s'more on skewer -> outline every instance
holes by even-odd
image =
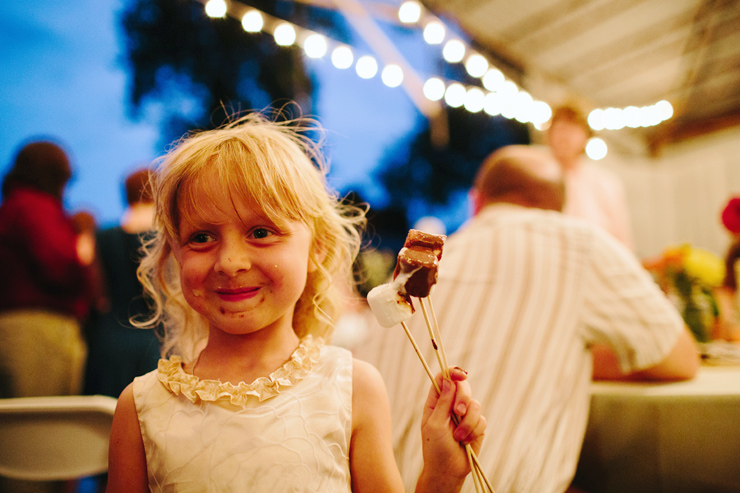
[[[446,237],[441,235],[432,235],[411,229],[405,241],[404,246],[399,253],[391,282],[377,286],[368,293],[367,300],[370,308],[380,325],[387,328],[399,324],[403,327],[430,378],[434,382],[433,375],[407,326],[405,322],[412,316],[415,311],[411,298],[413,296],[419,298],[428,296],[432,287],[436,282],[438,267],[444,241]],[[441,369],[446,376],[446,369]]]
[[[388,328],[400,323],[408,337],[437,392],[441,392],[427,363],[406,323],[415,311],[412,301],[412,296],[417,298],[422,309],[431,340],[443,375],[449,379],[449,369],[441,343],[434,342],[440,338],[435,316],[433,326],[426,312],[422,299],[427,299],[431,308],[431,301],[428,297],[437,281],[439,262],[441,258],[446,236],[427,233],[412,229],[408,234],[403,247],[398,254],[392,281],[375,287],[368,293],[367,300],[372,311],[381,326]],[[480,491],[487,486],[491,492],[493,489],[481,469],[476,456],[468,444],[466,450],[470,463],[476,490]]]
[[[423,298],[428,296],[433,285],[436,284],[438,267],[445,239],[445,235],[434,235],[411,229],[408,234],[403,247],[399,253],[391,282],[377,286],[368,293],[367,299],[371,309],[381,325],[385,327],[389,327],[408,320],[415,311],[410,297]]]

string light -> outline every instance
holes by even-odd
[[[534,103],[532,96],[528,92],[520,91],[516,96],[515,108],[514,110],[515,114],[514,118],[521,123],[528,123],[532,121],[531,108],[533,101]]]
[[[292,46],[296,39],[296,33],[294,28],[291,24],[287,23],[282,23],[276,27],[273,35],[276,43],[281,46]]]
[[[333,50],[331,58],[333,64],[335,68],[342,69],[346,69],[352,66],[354,60],[354,56],[351,49],[346,46],[339,46]]]
[[[446,29],[441,23],[436,21],[432,21],[427,24],[423,31],[423,37],[426,42],[431,45],[437,45],[442,43],[446,35]]]
[[[458,63],[465,60],[465,68],[470,76],[480,80],[483,87],[472,86],[468,87],[456,81],[445,81],[438,77],[431,77],[423,85],[423,95],[431,101],[444,100],[447,105],[454,108],[463,107],[472,113],[483,111],[490,116],[501,116],[524,123],[530,123],[540,131],[552,115],[552,108],[545,102],[534,100],[530,94],[522,90],[512,81],[507,79],[499,69],[491,65],[484,56],[467,47],[461,39],[450,39],[443,45],[442,56],[449,63]],[[389,87],[398,87],[404,80],[403,70],[398,65],[390,64],[380,69],[375,58],[369,55],[359,57],[355,64],[355,56],[352,48],[329,39],[322,35],[270,16],[254,8],[248,8],[240,19],[245,32],[257,33],[274,26],[272,34],[278,46],[292,46],[298,39],[302,39],[301,46],[308,58],[321,59],[331,50],[331,61],[334,67],[341,70],[355,66],[355,71],[362,79],[372,79],[380,71],[382,82]],[[645,107],[609,108],[593,110],[588,116],[589,125],[595,130],[609,130],[627,127],[634,128],[655,125],[672,117],[674,108],[666,101],[660,101],[654,105]],[[447,29],[441,21],[425,10],[417,0],[403,2],[398,11],[399,20],[403,23],[423,25],[423,38],[429,45],[442,45],[447,35]],[[229,14],[229,7],[224,0],[209,0],[204,4],[208,17],[220,18]],[[599,139],[589,143],[595,157],[591,159],[601,159],[606,153],[606,144]]]
[[[491,68],[485,74],[482,79],[483,86],[490,91],[496,91],[502,86],[505,81],[505,77],[501,71],[495,68]]]
[[[368,55],[364,55],[358,59],[355,68],[358,76],[364,79],[369,79],[373,77],[377,74],[378,70],[378,66],[377,62],[374,57]]]
[[[501,114],[503,106],[503,102],[502,93],[492,92],[486,95],[484,105],[484,110],[488,115],[493,116],[497,116]]]
[[[228,8],[224,0],[209,0],[205,6],[205,11],[208,16],[212,18],[223,18],[227,13]]]
[[[607,154],[608,150],[607,146],[603,139],[597,137],[593,137],[586,143],[585,151],[588,157],[593,160],[600,160],[604,158]]]
[[[321,58],[328,52],[328,44],[325,37],[319,34],[314,33],[305,38],[303,44],[303,48],[307,56],[314,59]]]
[[[385,85],[392,88],[398,86],[402,83],[403,79],[403,72],[400,66],[394,64],[386,65],[381,74],[381,79]]]
[[[641,107],[629,106],[625,108],[616,108],[596,109],[591,112],[588,117],[589,126],[594,130],[617,130],[627,127],[633,128],[653,126],[665,121],[673,116],[673,106],[667,101],[663,100],[653,105]]]
[[[446,88],[444,96],[445,101],[450,107],[457,108],[463,105],[464,103],[467,92],[465,88],[462,84],[456,82],[451,84]]]
[[[459,39],[454,39],[447,42],[444,47],[442,54],[444,59],[450,63],[455,63],[460,62],[463,58],[465,54],[465,45]]]
[[[251,10],[244,14],[241,21],[243,29],[247,32],[253,33],[260,32],[264,25],[264,21],[262,16],[260,12],[256,10]]]
[[[440,78],[433,77],[426,81],[423,87],[423,92],[425,96],[428,99],[432,101],[437,101],[441,100],[444,95],[446,87],[444,82]]]
[[[483,108],[485,103],[485,95],[482,90],[476,87],[473,87],[467,90],[464,101],[464,105],[465,109],[472,113],[480,112]]]
[[[399,19],[402,23],[409,24],[417,23],[419,21],[421,14],[421,7],[419,3],[415,1],[405,1],[399,8],[398,15]]]
[[[481,54],[474,53],[468,57],[465,63],[465,68],[469,75],[476,78],[480,78],[486,74],[489,68],[488,61]]]

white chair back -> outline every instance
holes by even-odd
[[[23,398],[0,399],[0,475],[10,478],[37,481],[68,480],[92,476],[106,472],[108,467],[108,445],[113,415],[117,400],[110,397],[97,395],[90,396],[27,397]]]

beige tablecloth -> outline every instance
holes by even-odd
[[[576,477],[575,485],[589,492],[712,492],[740,492],[740,366],[702,366],[695,379],[685,382],[652,384],[646,383],[611,383],[601,382],[592,384],[591,414]]]

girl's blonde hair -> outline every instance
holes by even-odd
[[[202,204],[202,194],[197,199],[187,192],[194,186],[210,195],[208,199],[219,197],[253,199],[261,208],[264,215],[277,224],[287,220],[297,220],[306,224],[313,235],[309,256],[319,268],[308,274],[306,285],[294,311],[293,327],[299,337],[309,334],[329,338],[343,302],[343,295],[352,289],[352,264],[359,251],[366,210],[340,200],[326,183],[327,166],[316,144],[305,133],[321,129],[310,119],[283,120],[269,119],[260,113],[251,113],[217,129],[195,133],[182,139],[160,162],[154,188],[156,236],[145,246],[145,254],[137,275],[154,304],[151,318],[136,322],[140,326],[152,326],[162,321],[165,328],[162,355],[179,354],[187,361],[194,358],[207,340],[207,321],[187,304],[181,290],[178,268],[170,246],[179,241],[180,218],[190,218]],[[217,189],[200,186],[207,178],[221,184]]]

